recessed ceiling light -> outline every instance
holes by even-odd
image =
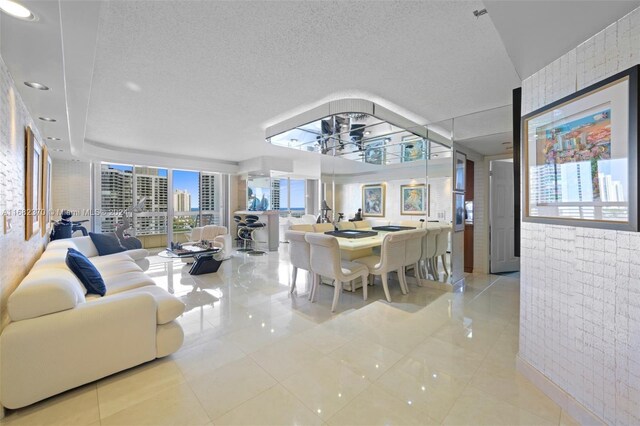
[[[55,118],[47,117],[39,117],[40,120],[48,122],[56,122],[57,120]]]
[[[55,137],[50,137],[50,136],[46,138],[49,140],[55,141],[59,141],[62,139]]]
[[[65,150],[58,148],[57,149],[53,149],[53,151],[58,152],[62,152]]]
[[[389,143],[391,142],[391,138],[385,138],[384,141],[385,143]]]
[[[0,9],[9,15],[16,18],[24,20],[35,20],[35,16],[30,10],[16,2],[9,0],[0,0]]]
[[[24,82],[25,85],[32,88],[40,90],[49,90],[49,87],[46,86],[40,83],[34,82]]]
[[[369,131],[365,131],[364,134],[368,136],[369,135],[372,133]]]

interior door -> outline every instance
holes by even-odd
[[[490,250],[490,267],[491,273],[519,271],[519,258],[514,256],[514,214],[513,203],[514,191],[513,164],[505,161],[492,161],[491,166],[490,191]]]

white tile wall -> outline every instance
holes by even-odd
[[[522,223],[520,356],[605,422],[611,424],[640,424],[640,233]],[[640,9],[637,9],[530,77],[523,81],[523,115],[640,62]]]
[[[25,133],[25,126],[31,126],[37,139],[43,140],[20,96],[2,59],[0,59],[0,213],[11,212],[25,208],[24,197]],[[33,236],[29,241],[25,241],[25,223],[24,216],[13,216],[12,222],[13,228],[9,233],[4,234],[3,224],[0,220],[0,323],[3,328],[9,320],[6,311],[6,302],[9,295],[19,283],[42,252],[46,239],[39,234]]]

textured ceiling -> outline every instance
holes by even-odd
[[[484,2],[489,12],[489,16],[500,34],[512,61],[521,78],[525,79],[603,29],[640,5],[640,1],[632,0],[581,1],[569,0],[555,0],[551,1],[531,0],[518,1],[508,0],[485,0]]]
[[[397,105],[425,123],[510,104],[511,92],[520,82],[491,19],[476,19],[471,12],[484,6],[479,2],[175,2],[131,1],[105,3],[101,11],[94,71],[86,129],[86,140],[126,149],[133,148],[171,154],[176,153],[235,161],[262,155],[281,155],[285,149],[270,146],[264,142],[264,127],[279,117],[295,114],[305,107],[333,98],[364,96],[385,105]]]

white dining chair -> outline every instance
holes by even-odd
[[[444,271],[446,276],[449,276],[449,272],[447,266],[446,257],[449,245],[449,238],[451,233],[452,227],[450,224],[441,224],[440,227],[441,228],[440,233],[437,234],[436,243],[436,249],[434,257],[434,270],[438,279],[439,279],[438,261],[439,257],[442,261]]]
[[[399,271],[404,267],[405,251],[405,239],[403,235],[406,232],[398,232],[388,233],[384,238],[382,243],[380,256],[374,255],[368,256],[354,260],[354,262],[359,263],[367,267],[371,275],[379,275],[382,281],[383,287],[387,301],[391,303],[391,299],[388,284],[388,275],[390,272],[397,271],[400,282],[400,287],[403,294],[406,294],[406,290],[402,281],[402,273]]]
[[[343,260],[340,257],[340,249],[336,237],[318,233],[307,233],[305,236],[306,241],[310,244],[310,264],[313,275],[314,273],[311,298],[314,302],[320,282],[320,275],[334,280],[334,296],[331,311],[334,312],[338,303],[343,283],[351,281],[360,277],[363,284],[363,299],[367,301],[367,280],[369,272],[365,265]]]
[[[399,223],[400,226],[412,227],[418,229],[424,228],[423,227],[423,222],[422,222],[415,220],[401,220]]]
[[[349,221],[345,222],[338,222],[337,224],[338,230],[352,230],[356,229],[355,224],[352,222],[347,222]]]
[[[300,231],[292,231],[290,230],[285,232],[285,237],[290,243],[289,248],[290,260],[292,267],[292,275],[290,289],[290,294],[293,294],[296,290],[297,273],[299,268],[308,272],[309,293],[313,287],[312,280],[312,275],[310,263],[310,248],[309,244],[305,239],[306,232]]]
[[[410,230],[402,233],[406,241],[405,246],[405,257],[403,266],[400,270],[402,274],[402,281],[405,287],[406,292],[409,292],[406,276],[406,269],[413,266],[416,283],[420,287],[420,269],[419,265],[422,255],[422,244],[423,238],[426,234],[426,229],[417,229],[415,230]]]
[[[420,258],[422,277],[428,279],[430,274],[436,282],[438,278],[434,269],[433,261],[435,256],[437,245],[437,237],[441,230],[441,225],[434,223],[427,223],[426,228],[426,234],[422,239],[421,260]]]

